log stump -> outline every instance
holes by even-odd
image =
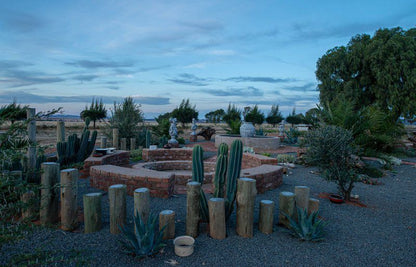
[[[212,198],[208,200],[209,218],[209,222],[210,235],[212,238],[220,240],[225,239],[226,235],[225,209],[225,203],[223,198]]]
[[[269,234],[273,232],[273,231],[274,209],[275,205],[274,201],[268,200],[262,200],[260,201],[259,222],[259,229],[262,233],[267,234]]]
[[[65,142],[65,125],[64,121],[60,120],[61,121],[57,121],[57,142]]]
[[[123,150],[127,150],[127,139],[125,138],[121,138],[120,141],[120,149]]]
[[[164,210],[159,213],[159,231],[161,231],[164,226],[166,226],[164,231],[163,238],[165,240],[169,239],[173,239],[175,236],[175,212],[171,210]]]
[[[98,231],[101,229],[102,225],[101,219],[102,215],[102,211],[101,204],[102,194],[100,193],[88,193],[83,196],[84,212],[84,232],[86,233],[90,233]]]
[[[108,191],[109,199],[110,221],[110,233],[115,234],[120,233],[119,225],[121,227],[125,225],[126,219],[126,194],[127,186],[123,184],[117,184],[109,187]]]
[[[310,192],[310,188],[306,186],[295,186],[295,191],[294,189],[295,197],[296,207],[301,209],[306,210],[308,209],[309,199]]]
[[[290,228],[290,224],[289,220],[284,214],[288,215],[289,217],[293,218],[295,211],[295,194],[291,192],[288,192],[284,191],[279,194],[279,224],[286,226],[288,228]]]
[[[237,210],[236,226],[236,230],[237,234],[243,237],[253,237],[254,210],[255,200],[257,192],[256,187],[256,180],[248,178],[239,178],[237,185],[237,192],[236,196]]]
[[[186,225],[186,234],[195,238],[196,237],[198,236],[198,228],[200,217],[200,196],[201,184],[198,182],[188,182],[186,187],[187,189],[187,202]]]
[[[135,150],[136,148],[136,138],[130,138],[130,150]]]
[[[150,192],[148,188],[139,188],[134,191],[134,216],[140,216],[143,222],[146,223],[150,212]]]
[[[308,215],[314,212],[317,212],[319,209],[319,205],[320,201],[319,200],[314,198],[310,198],[308,204]]]
[[[41,164],[42,175],[41,173],[41,189],[40,212],[40,221],[42,225],[50,224],[58,222],[59,212],[59,192],[60,168],[60,164],[52,162],[45,162]]]
[[[31,220],[36,219],[37,215],[37,211],[35,203],[36,203],[36,194],[32,191],[28,191],[24,193],[23,193],[21,197],[21,201],[23,202],[24,206],[22,212],[22,218]]]
[[[112,132],[113,136],[112,144],[115,149],[118,150],[119,148],[119,130],[116,128],[114,128]]]
[[[60,192],[61,202],[61,228],[66,231],[71,231],[75,229],[78,225],[77,212],[77,202],[78,182],[79,174],[77,169],[66,169],[61,171],[61,188]]]

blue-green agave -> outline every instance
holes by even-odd
[[[309,216],[307,210],[303,209],[297,208],[297,220],[291,217],[284,213],[283,213],[288,219],[290,223],[290,230],[292,235],[304,241],[311,241],[316,242],[324,240],[324,234],[325,236],[324,227],[328,224],[322,220],[318,218],[318,211],[310,213]]]

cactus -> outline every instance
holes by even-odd
[[[197,145],[193,148],[192,159],[192,180],[200,183],[203,184],[204,176],[203,155],[203,150],[201,146]],[[208,206],[207,201],[201,185],[200,195],[201,195],[200,202],[201,219],[204,221],[208,221],[209,217],[208,210]]]
[[[228,159],[228,147],[225,143],[221,143],[218,149],[216,165],[214,180],[214,197],[219,198],[223,198],[224,196],[224,187],[225,179],[227,171]]]
[[[234,203],[236,195],[237,179],[240,175],[241,167],[242,163],[243,145],[241,140],[236,140],[232,142],[230,153],[230,157],[227,172],[226,182],[225,205],[226,215],[226,219],[228,219],[232,212],[234,207]]]
[[[149,148],[150,147],[151,139],[151,133],[147,128],[145,131],[145,148]]]

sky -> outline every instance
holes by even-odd
[[[21,104],[28,104],[41,112],[62,106],[65,114],[77,115],[94,98],[102,99],[107,108],[131,95],[141,107],[147,119],[172,110],[184,99],[189,99],[199,112],[201,120],[206,112],[221,108],[226,109],[230,102],[241,108],[257,104],[266,114],[274,103],[286,115],[296,108],[296,112],[303,112],[316,106],[319,96],[315,74],[317,60],[330,49],[336,46],[346,45],[353,35],[366,33],[371,35],[379,28],[401,27],[408,29],[416,26],[416,0],[377,1],[373,0],[359,1],[285,1],[207,0],[203,1],[161,0],[142,1],[138,0],[51,0],[47,1],[19,0],[0,0],[0,105],[11,103],[14,99]]]

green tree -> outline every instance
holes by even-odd
[[[138,124],[144,121],[143,114],[141,110],[141,105],[135,103],[132,97],[128,97],[124,99],[123,103],[114,103],[114,110],[111,110],[112,116],[109,121],[111,128],[119,128],[119,138],[130,138],[135,137],[137,133],[143,126]]]
[[[170,125],[169,118],[173,117],[171,116],[173,115],[169,112],[163,114],[161,114],[157,117],[155,119],[158,124],[158,125],[152,127],[153,132],[156,136],[161,137],[169,137],[169,131]]]
[[[241,125],[241,117],[242,113],[240,109],[239,109],[234,105],[235,104],[231,105],[231,102],[228,106],[227,110],[223,116],[223,120],[226,122],[230,129],[226,131],[228,131],[231,134],[239,134],[239,129]]]
[[[26,111],[29,106],[27,105],[22,107],[19,103],[18,105],[14,99],[13,103],[3,106],[0,109],[0,120],[3,121],[10,121],[13,125],[15,121],[21,120],[25,120],[27,115],[26,116]]]
[[[263,123],[265,119],[265,117],[263,113],[259,110],[257,105],[255,105],[254,108],[252,108],[250,107],[244,117],[244,120],[248,122],[252,122],[253,124],[254,125],[259,124],[259,125]]]
[[[398,27],[390,29],[378,29],[372,37],[366,34],[354,36],[347,45],[333,48],[318,60],[317,65],[316,76],[319,82],[318,87],[320,91],[320,101],[322,105],[336,101],[341,97],[352,102],[356,111],[364,106],[377,105],[384,111],[392,114],[392,119],[397,120],[401,115],[407,118],[416,116],[416,28],[412,28],[406,31]]]
[[[90,107],[86,106],[84,110],[80,112],[80,116],[85,122],[86,118],[89,118],[93,121],[93,127],[95,130],[96,126],[96,122],[98,119],[98,121],[103,119],[107,117],[107,111],[103,103],[101,98],[99,102],[98,100],[93,98]]]
[[[182,125],[183,126],[187,123],[191,123],[193,118],[198,119],[198,111],[196,111],[196,105],[192,106],[190,103],[189,99],[183,99],[180,105],[172,111],[171,115],[179,121]]]
[[[299,113],[300,114],[296,114],[296,112],[295,108],[293,108],[292,113],[286,117],[286,120],[287,122],[292,124],[292,126],[293,128],[293,125],[303,123],[305,120],[303,114]]]
[[[226,112],[222,109],[218,109],[214,111],[212,111],[210,112],[205,115],[207,122],[216,123],[217,123],[221,122],[225,113]]]
[[[276,124],[280,123],[283,119],[283,117],[280,111],[279,110],[279,106],[277,105],[272,105],[271,110],[266,118],[266,122],[270,124],[271,124],[274,128]]]

